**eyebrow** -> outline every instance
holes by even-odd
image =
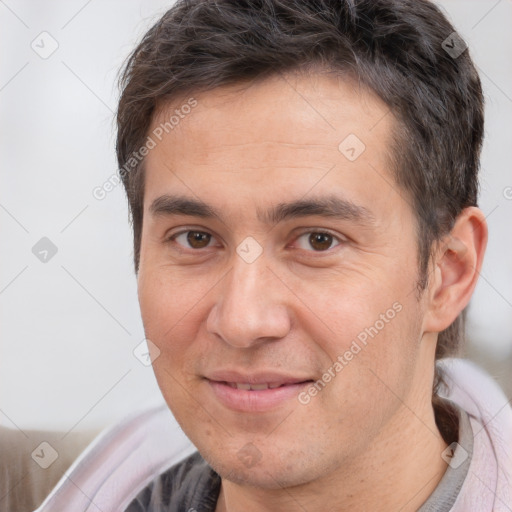
[[[375,225],[376,219],[372,212],[365,207],[334,195],[315,197],[308,199],[302,199],[286,203],[280,203],[264,212],[260,210],[257,211],[258,220],[266,224],[275,224],[287,220],[315,216],[353,221],[362,225]],[[165,216],[182,215],[210,219],[216,219],[224,223],[221,212],[212,206],[194,198],[183,196],[166,194],[158,197],[151,204],[149,210],[153,216]]]

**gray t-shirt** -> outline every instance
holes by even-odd
[[[199,453],[196,452],[161,474],[146,486],[130,504],[124,512],[215,512],[221,484],[221,478],[204,460]],[[468,415],[464,411],[457,409],[459,418],[458,439],[457,443],[452,443],[444,455],[446,462],[450,461],[445,473],[435,490],[417,512],[450,512],[467,475],[473,450],[473,435]]]
[[[451,510],[455,502],[466,477],[468,472],[473,452],[473,431],[467,413],[457,408],[459,419],[458,440],[450,445],[444,453],[445,462],[448,462],[448,466],[441,480],[436,488],[423,505],[418,510],[418,512],[447,512]]]

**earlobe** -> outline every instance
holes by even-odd
[[[470,207],[463,210],[457,219],[452,230],[440,243],[434,261],[434,269],[429,285],[429,298],[428,311],[425,317],[424,332],[440,332],[448,327],[468,304],[477,282],[481,269],[487,241],[488,230],[483,212],[475,207]]]

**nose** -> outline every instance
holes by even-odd
[[[286,302],[286,297],[289,292],[283,284],[268,267],[268,263],[262,255],[254,262],[248,263],[235,254],[233,266],[216,289],[218,294],[208,316],[206,328],[209,332],[218,336],[226,343],[234,347],[243,348],[248,348],[268,341],[281,339],[287,335],[291,327],[291,322]]]

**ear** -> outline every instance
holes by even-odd
[[[448,327],[468,304],[477,282],[480,272],[487,243],[488,231],[483,211],[475,207],[468,207],[461,212],[457,219],[451,232],[440,242],[435,254],[433,271],[430,276],[428,290],[428,308],[424,320],[424,332],[440,332]]]

